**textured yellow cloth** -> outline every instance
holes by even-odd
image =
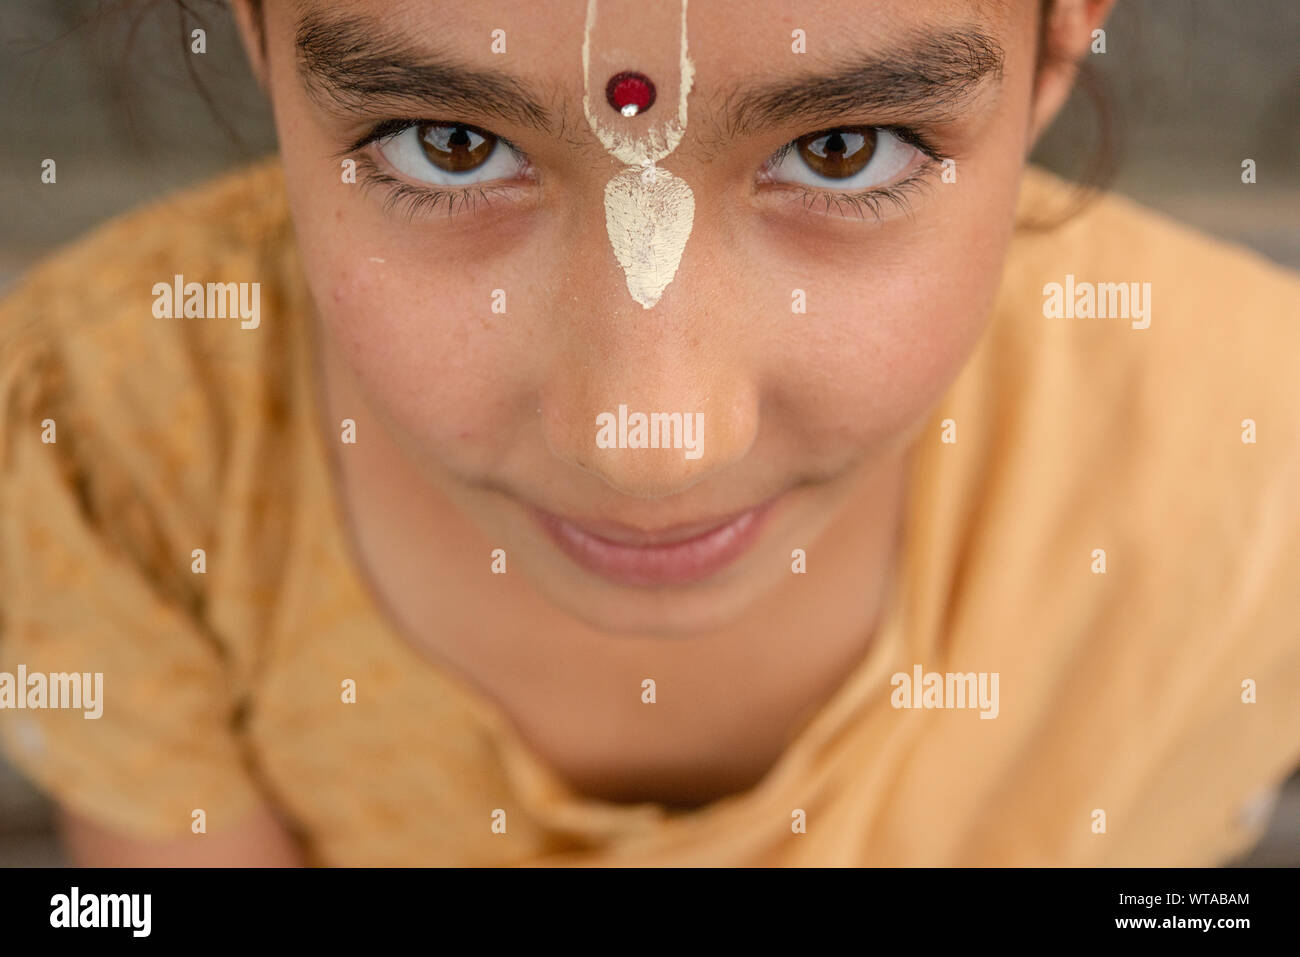
[[[321,437],[304,297],[278,164],[269,161],[112,222],[33,271],[0,306],[0,672],[104,672],[103,718],[87,721],[79,711],[0,710],[0,734],[8,757],[60,802],[122,833],[159,838],[189,834],[195,808],[215,833],[262,799],[282,808],[301,828],[315,862],[330,864],[1208,864],[1244,849],[1259,833],[1243,810],[1300,762],[1300,282],[1256,256],[1203,238],[1119,198],[1106,198],[1054,232],[1016,235],[990,330],[920,438],[910,480],[903,560],[889,613],[871,651],[756,788],[688,812],[582,798],[532,754],[492,703],[409,647],[378,610],[351,557]],[[154,317],[152,285],[179,274],[187,281],[261,281],[261,323]],[[1135,330],[1127,319],[1045,318],[1043,286],[1069,275],[1079,282],[1151,282],[1151,326]],[[999,673],[999,714],[892,707],[892,674],[934,671]],[[1063,182],[1031,169],[1024,180],[1022,215],[1064,196]],[[340,702],[343,679],[358,682],[357,703]],[[493,810],[507,812],[506,834],[492,833]],[[196,548],[206,550],[206,574],[191,572]],[[1242,442],[1243,419],[1256,422],[1257,442]],[[956,442],[942,442],[944,419],[955,422]],[[1243,702],[1245,680],[1255,681],[1257,702]],[[806,814],[806,834],[791,829],[798,809]]]

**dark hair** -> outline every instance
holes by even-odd
[[[248,0],[249,5],[256,25],[259,45],[263,54],[265,54],[266,48],[265,31],[263,25],[263,15],[262,0]]]
[[[1077,63],[1074,86],[1090,104],[1096,120],[1096,143],[1082,172],[1074,182],[1075,187],[1070,202],[1054,215],[1018,222],[1016,227],[1028,231],[1046,231],[1058,227],[1076,216],[1095,200],[1112,182],[1119,165],[1120,156],[1118,115],[1113,106],[1106,83],[1089,60],[1085,59]],[[1051,16],[1058,0],[1041,0],[1035,61],[1035,76],[1048,66],[1057,66],[1072,60],[1071,54],[1055,45],[1049,28]]]

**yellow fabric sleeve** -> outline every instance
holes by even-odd
[[[149,518],[177,504],[151,501],[169,482],[141,483],[139,460],[158,455],[162,440],[136,422],[123,421],[120,404],[79,382],[76,392],[62,360],[69,347],[50,331],[58,328],[38,282],[0,306],[0,676],[8,674],[12,691],[21,665],[28,674],[83,673],[102,677],[98,719],[79,709],[0,708],[0,741],[9,760],[60,805],[125,836],[158,840],[191,834],[196,810],[203,810],[209,832],[236,822],[260,801],[235,733],[240,703],[220,640],[203,627],[201,594],[191,572],[191,543],[167,540],[166,523]],[[114,357],[105,354],[95,368],[113,367]]]

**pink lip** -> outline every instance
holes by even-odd
[[[617,583],[631,585],[662,585],[685,584],[705,579],[732,563],[754,543],[775,499],[740,513],[724,518],[645,531],[614,523],[594,522],[578,523],[535,508],[531,511],[552,540],[572,559],[585,568]]]

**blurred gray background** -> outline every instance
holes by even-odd
[[[215,0],[5,0],[0,5],[0,184],[6,212],[0,224],[0,292],[33,261],[116,213],[275,149],[270,113],[250,75],[225,4]],[[1107,27],[1107,52],[1088,60],[1107,96],[1118,152],[1112,187],[1195,227],[1247,245],[1292,269],[1300,269],[1300,5],[1293,0],[1121,0]],[[0,866],[62,864],[46,802],[0,761]],[[1085,175],[1102,133],[1095,103],[1079,91],[1035,152],[1035,160],[1071,178]],[[1300,775],[1284,789],[1265,839],[1243,862],[1255,865],[1300,865]],[[58,190],[39,183],[41,159],[57,158]],[[1258,163],[1258,185],[1240,183],[1240,162],[1248,156]],[[189,32],[199,25],[207,31],[207,53],[190,54]]]

